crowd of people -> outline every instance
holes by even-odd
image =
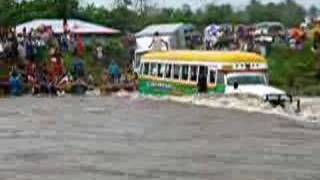
[[[287,29],[280,23],[265,23],[260,26],[254,25],[249,26],[247,25],[240,25],[236,26],[228,25],[210,25],[205,29],[204,38],[205,50],[239,50],[243,51],[256,52],[265,55],[269,54],[270,46],[275,43],[282,43],[288,45],[291,49],[296,50],[300,50],[304,48],[305,42],[310,38],[314,40],[314,44],[317,44],[319,37],[319,33],[315,33],[311,31],[317,32],[320,26],[320,21],[315,21],[311,28],[307,27],[307,25],[303,24]],[[315,45],[313,50],[318,49],[316,45]]]
[[[67,22],[63,21],[64,33],[59,35],[55,34],[51,27],[42,26],[28,31],[24,28],[22,33],[16,33],[14,28],[6,29],[1,29],[0,34],[0,62],[10,66],[10,77],[7,83],[7,90],[11,95],[18,96],[30,92],[34,95],[42,94],[57,95],[66,93],[83,94],[88,90],[96,88],[97,84],[93,75],[88,73],[84,57],[86,52],[84,40],[82,36],[73,34],[69,31]],[[104,63],[105,69],[102,80],[102,84],[107,84],[111,91],[114,84],[118,85],[130,81],[134,80],[127,77],[134,73],[128,69],[122,73],[116,62],[110,60],[109,67]],[[64,60],[65,54],[72,54],[72,61],[71,65],[67,66]],[[97,45],[97,58],[102,58],[102,47]],[[1,84],[2,88],[6,83],[2,80]]]

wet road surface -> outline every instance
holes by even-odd
[[[213,109],[189,105],[140,99],[132,100],[122,97],[88,98],[72,97],[54,99],[25,97],[16,99],[0,99],[0,180],[128,180],[156,179],[171,180],[278,180],[312,180],[320,178],[320,129],[301,127],[293,121],[281,117],[256,113],[249,113],[233,110]]]

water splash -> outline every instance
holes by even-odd
[[[291,104],[287,103],[285,108],[279,107],[274,107],[268,103],[257,97],[250,95],[243,94],[239,95],[206,95],[184,96],[180,97],[174,96],[164,96],[160,97],[158,96],[142,95],[138,93],[125,93],[120,93],[115,94],[120,97],[129,97],[134,100],[139,99],[148,99],[160,101],[169,101],[181,103],[186,104],[216,108],[234,109],[249,112],[255,112],[273,115],[277,115],[291,119],[304,126],[316,127],[320,127],[320,98],[318,102],[302,98],[301,97],[302,107],[301,112],[297,112],[297,108],[295,103]]]

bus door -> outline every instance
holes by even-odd
[[[201,93],[206,93],[208,89],[208,67],[206,66],[199,66],[198,84],[198,91]]]

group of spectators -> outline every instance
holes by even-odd
[[[10,93],[17,96],[22,94],[26,89],[31,90],[33,94],[37,94],[42,93],[55,95],[64,90],[71,83],[81,84],[86,88],[85,69],[84,60],[82,59],[84,52],[84,43],[81,37],[71,36],[67,31],[62,35],[55,35],[51,27],[41,26],[36,29],[32,29],[28,32],[24,28],[22,33],[17,34],[14,28],[12,28],[8,31],[2,31],[0,45],[1,61],[5,61],[8,66],[10,66],[10,74],[9,85]],[[72,67],[71,69],[66,69],[64,62],[64,54],[71,51],[74,55]]]
[[[94,89],[97,84],[93,75],[88,73],[85,60],[84,59],[86,51],[84,40],[81,36],[72,34],[69,30],[67,22],[63,21],[64,33],[59,35],[55,34],[51,27],[42,26],[32,30],[23,29],[22,33],[16,33],[14,28],[4,29],[0,29],[0,61],[2,65],[5,64],[10,67],[10,76],[7,90],[13,95],[18,96],[31,91],[33,95],[40,94],[45,94],[56,95],[67,92],[81,94],[85,93],[89,89]],[[105,81],[112,84],[116,84],[120,83],[121,75],[121,71],[115,60],[108,66],[105,65],[105,71],[103,75]],[[104,57],[102,45],[98,45],[92,52],[98,60]],[[66,54],[72,57],[72,62],[67,64],[64,58]],[[0,85],[3,89],[4,83],[0,76]],[[124,74],[127,75],[130,70],[126,70]],[[128,78],[124,77],[123,81]]]
[[[243,51],[256,52],[266,56],[270,52],[270,48],[272,44],[277,43],[282,43],[288,45],[291,49],[295,50],[299,50],[303,49],[306,41],[310,38],[317,42],[319,38],[317,33],[313,33],[310,36],[310,28],[303,24],[294,27],[290,29],[287,29],[279,23],[264,23],[262,27],[257,26],[253,26],[240,25],[236,27],[229,25],[212,25],[208,26],[205,30],[205,50],[239,50]],[[319,28],[319,21],[315,21],[312,28],[316,29]]]
[[[205,30],[205,50],[239,50],[243,51],[256,52],[266,55],[268,46],[272,41],[276,40],[275,37],[282,38],[282,34],[278,33],[278,31],[270,32],[266,32],[257,28],[253,26],[240,25],[236,27],[229,25],[210,25]]]

